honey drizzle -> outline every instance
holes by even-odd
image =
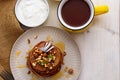
[[[65,51],[65,45],[62,41],[58,41],[53,44],[60,49],[62,53]]]
[[[49,80],[57,80],[63,76],[64,76],[64,72],[61,71],[59,72],[53,76],[49,78],[51,79]]]
[[[50,35],[48,35],[46,39],[46,41],[52,41],[52,39]]]
[[[66,79],[69,79],[71,76],[67,74],[66,76],[65,74]]]
[[[26,65],[19,65],[21,66],[17,66],[16,68],[26,68]]]
[[[32,75],[31,80],[40,80],[40,78],[33,74],[32,73],[31,77]]]
[[[30,51],[33,47],[32,44],[29,44]]]
[[[15,54],[16,57],[19,57],[21,53],[21,51],[19,49]]]

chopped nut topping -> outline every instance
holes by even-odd
[[[72,68],[71,67],[68,71],[69,74],[73,74],[74,72]]]
[[[52,65],[49,69],[53,69]]]
[[[31,43],[30,39],[27,39],[29,45]]]
[[[55,54],[56,52],[57,51],[52,52]]]
[[[55,58],[57,57],[53,56],[53,60],[57,59]]]
[[[40,60],[40,62],[43,62],[43,60]]]
[[[42,57],[43,60],[49,62],[47,59],[48,58]]]
[[[35,61],[34,63],[33,61],[32,66],[34,66],[35,68],[36,65]]]
[[[39,52],[38,48],[37,50],[36,48],[35,52]]]
[[[46,64],[43,66],[48,67],[48,65]]]
[[[45,53],[44,52],[43,57],[46,57],[48,55]]]
[[[37,53],[33,53],[33,56],[36,58],[38,58],[39,55]]]
[[[52,50],[47,53],[45,53],[38,49],[40,48],[37,47],[36,46],[34,51],[36,52],[32,54],[35,56],[36,60],[35,59],[36,63],[37,63],[42,66],[46,68],[53,69],[53,66],[55,66],[54,62],[56,58],[54,53],[57,53],[52,51]],[[35,66],[34,62],[33,65]]]
[[[35,34],[34,39],[37,39],[39,37],[36,35]]]
[[[41,56],[37,57],[39,58],[36,58],[37,62],[39,60],[41,60]]]
[[[52,58],[49,58],[48,61],[51,62]]]
[[[39,50],[39,54],[42,54],[42,52],[43,51]]]
[[[52,64],[53,68],[55,65],[53,62]]]
[[[40,55],[39,58],[42,58]]]

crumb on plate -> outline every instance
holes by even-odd
[[[28,71],[27,74],[31,74],[31,71]]]
[[[30,39],[27,39],[29,45],[31,43]]]
[[[74,72],[74,71],[71,67],[68,71],[69,74],[73,74]]]

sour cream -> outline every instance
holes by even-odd
[[[48,16],[49,12],[49,8],[48,4],[46,0],[18,0],[15,7],[15,12],[16,16],[20,23],[21,23],[26,26],[31,27],[35,27],[41,25],[43,23],[44,23]]]

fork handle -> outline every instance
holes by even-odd
[[[12,74],[4,69],[4,68],[0,63],[0,75],[3,79],[4,80],[15,80]]]

